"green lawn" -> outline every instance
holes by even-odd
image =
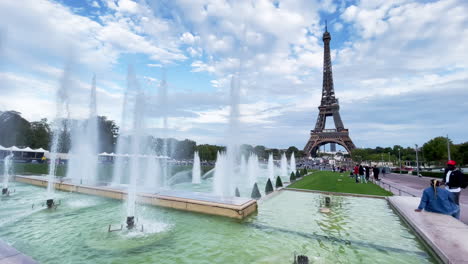
[[[312,190],[325,191],[345,193],[362,194],[368,195],[391,196],[392,193],[381,188],[379,186],[369,182],[367,184],[355,183],[355,179],[349,177],[349,174],[345,173],[332,172],[328,171],[319,171],[304,177],[304,178],[289,185],[288,188],[292,188]]]

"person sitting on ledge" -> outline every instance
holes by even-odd
[[[450,215],[458,219],[460,218],[460,211],[459,207],[455,202],[453,194],[445,189],[439,187],[440,183],[437,179],[431,179],[431,187],[424,189],[422,198],[420,203],[417,209],[415,209],[416,212],[420,212],[424,209],[425,211],[443,214]]]

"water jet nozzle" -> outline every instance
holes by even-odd
[[[128,216],[126,221],[127,225],[127,229],[133,229],[135,225],[135,221],[134,216]]]

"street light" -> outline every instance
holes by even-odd
[[[417,175],[419,177],[421,177],[419,173],[419,165],[418,150],[418,146],[419,145],[415,144],[416,148],[415,151],[416,149],[416,159]]]
[[[401,167],[401,148],[398,148],[399,160],[399,172],[401,176],[402,165]]]

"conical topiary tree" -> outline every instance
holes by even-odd
[[[236,197],[240,197],[240,193],[238,188],[236,187],[235,191],[235,195]]]
[[[292,182],[296,180],[296,176],[295,176],[294,172],[291,172],[290,177],[290,182]]]
[[[299,170],[297,170],[295,175],[297,180],[298,178],[302,177],[301,172],[300,174]]]
[[[261,194],[258,188],[257,183],[255,183],[252,190],[251,197],[253,199],[259,199],[261,198]]]
[[[276,188],[284,187],[283,186],[283,184],[280,176],[277,176],[275,187]]]
[[[303,176],[307,175],[307,169],[305,168],[303,168],[302,172]]]
[[[270,179],[268,179],[268,180],[265,187],[265,193],[268,194],[274,191],[273,188],[273,187],[272,183]]]

